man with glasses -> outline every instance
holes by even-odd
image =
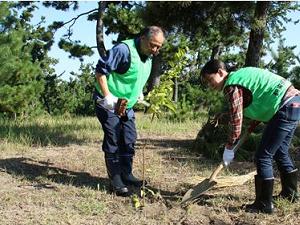
[[[133,158],[135,151],[135,144],[137,136],[135,124],[135,116],[132,108],[142,93],[143,88],[150,75],[152,64],[152,56],[157,55],[165,39],[163,30],[159,27],[155,26],[149,26],[144,29],[137,38],[123,41],[112,48],[108,53],[106,57],[100,58],[96,67],[96,77],[94,98],[96,114],[104,132],[104,137],[102,147],[104,154],[107,171],[113,192],[119,196],[127,196],[130,194],[126,185],[132,185],[137,187],[141,186],[143,182],[135,177],[132,173],[133,162]]]

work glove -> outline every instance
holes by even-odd
[[[142,91],[141,94],[139,96],[137,101],[139,102],[137,103],[140,103],[144,101],[144,96]]]
[[[234,149],[230,150],[232,149],[228,149],[225,147],[223,154],[223,161],[225,166],[228,166],[234,158]]]
[[[107,109],[110,110],[114,110],[118,100],[118,98],[110,93],[111,94],[109,94],[103,98],[103,101],[102,106]]]
[[[150,107],[150,103],[144,100],[144,96],[143,93],[141,93],[138,98],[137,101],[137,103],[142,104],[147,107]]]

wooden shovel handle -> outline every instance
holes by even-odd
[[[221,162],[215,170],[214,170],[209,179],[210,181],[215,180],[216,177],[219,173],[224,167],[223,161],[222,164]]]

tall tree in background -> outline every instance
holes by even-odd
[[[28,19],[30,16],[30,12],[34,9],[30,8],[18,16],[17,12],[12,10],[13,3],[5,2],[1,2],[0,5],[0,60],[1,64],[0,71],[0,113],[2,114],[18,116],[25,116],[30,113],[35,109],[39,108],[40,104],[40,97],[43,90],[43,83],[44,85],[42,65],[46,63],[43,59],[37,59],[34,49],[38,42],[43,40],[40,39],[42,33],[37,33],[32,26],[28,24]],[[36,35],[39,38],[35,38]]]
[[[92,65],[88,64],[87,65],[83,64],[81,64],[79,73],[74,73],[73,76],[77,77],[76,81],[78,87],[76,93],[77,100],[79,104],[78,105],[73,113],[77,114],[78,115],[94,115],[94,105],[91,94],[94,90],[94,77],[93,75],[94,73]]]
[[[287,79],[292,79],[293,75],[291,72],[293,70],[297,63],[299,64],[300,62],[299,58],[300,56],[297,56],[294,52],[294,51],[297,46],[286,46],[285,43],[285,38],[281,37],[278,46],[277,51],[271,50],[271,53],[272,59],[267,65],[268,68],[275,73]]]
[[[96,36],[97,48],[98,52],[101,57],[105,57],[106,55],[106,49],[104,43],[104,24],[103,19],[105,11],[105,10],[107,7],[107,2],[103,1],[99,1],[101,2],[98,2],[98,10],[96,20],[97,20],[96,29]]]
[[[251,26],[251,30],[249,39],[249,43],[246,55],[245,66],[249,66],[258,67],[259,65],[259,61],[261,57],[261,51],[262,51],[264,35],[267,24],[267,13],[270,5],[270,1],[259,1],[257,2],[256,3],[256,7],[254,16],[253,21]]]
[[[245,66],[262,66],[261,57],[266,54],[267,45],[270,46],[276,39],[281,38],[282,34],[286,29],[284,24],[290,23],[291,22],[298,23],[300,20],[293,21],[288,16],[288,12],[300,10],[300,6],[298,2],[285,2],[267,1],[263,2],[257,1],[256,6],[255,13],[251,25],[251,30],[249,38],[249,43],[246,56]],[[266,42],[266,46],[262,43]]]
[[[77,16],[73,18],[71,18],[67,21],[55,21],[50,25],[48,27],[48,31],[53,37],[57,30],[62,28],[66,28],[66,32],[61,38],[58,44],[59,48],[63,49],[64,50],[70,54],[69,57],[72,58],[76,58],[80,60],[81,61],[83,61],[83,56],[90,56],[94,53],[91,47],[84,44],[83,43],[82,45],[80,40],[74,40],[72,39],[73,31],[73,26],[80,17],[88,15],[93,12],[97,11],[97,9],[91,9],[90,11],[83,13],[82,13]],[[78,9],[78,2],[76,1],[46,1],[41,3],[46,7],[52,7],[57,10],[65,12],[69,10],[74,10],[74,11]],[[35,4],[37,3],[33,3],[31,4]]]

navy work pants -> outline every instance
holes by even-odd
[[[95,103],[97,117],[102,126],[104,133],[104,137],[103,141],[102,148],[106,155],[114,155],[120,157],[133,157],[135,153],[135,144],[137,137],[135,122],[135,117],[133,109],[126,109],[126,117],[122,118],[110,111]]]
[[[273,179],[273,166],[272,168],[273,159],[276,161],[279,171],[286,173],[292,172],[295,168],[289,153],[289,146],[293,136],[296,128],[300,119],[300,96],[294,96],[289,102],[279,109],[279,110],[274,116],[268,123],[264,131],[261,142],[255,156],[257,171],[258,175],[264,180],[269,179]]]

